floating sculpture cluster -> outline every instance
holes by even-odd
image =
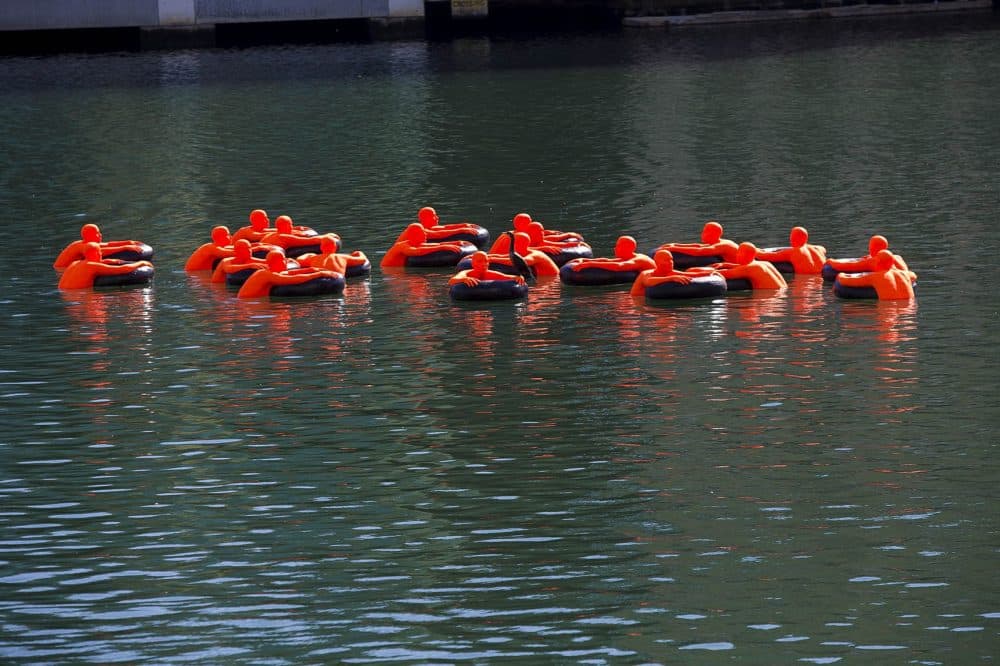
[[[825,247],[809,243],[808,231],[799,225],[791,230],[788,247],[758,249],[752,242],[737,243],[723,237],[723,228],[716,220],[705,223],[699,243],[665,243],[643,255],[632,236],[619,236],[612,257],[596,257],[580,233],[550,230],[524,212],[513,216],[513,229],[503,232],[489,247],[490,231],[473,223],[442,224],[433,208],[426,207],[419,210],[416,222],[407,225],[379,263],[383,269],[455,266],[460,271],[448,280],[449,295],[456,300],[523,299],[536,281],[559,278],[564,284],[585,286],[631,284],[630,293],[639,299],[670,299],[715,297],[733,291],[785,289],[785,274],[820,274],[833,285],[834,294],[844,298],[913,299],[916,277],[900,256],[891,252],[884,236],[872,235],[866,256],[849,259],[827,259]],[[276,218],[273,226],[264,210],[251,211],[248,225],[231,234],[225,225],[212,228],[210,241],[195,249],[185,264],[186,271],[212,271],[212,280],[238,289],[238,298],[305,296],[343,293],[347,279],[371,275],[371,263],[361,250],[343,254],[341,238],[335,233],[320,234],[308,227],[297,225],[286,214]],[[60,290],[149,283],[153,276],[152,247],[138,241],[104,241],[96,224],[83,225],[81,239],[68,244],[53,265],[62,272]]]

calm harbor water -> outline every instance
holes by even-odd
[[[689,31],[1,59],[0,64],[0,201],[7,221],[0,229],[0,497],[0,659],[6,663],[741,663],[986,664],[1000,656],[996,482],[1000,231],[1000,24],[980,16]],[[871,234],[882,233],[920,276],[916,303],[839,302],[818,278],[796,277],[785,293],[656,307],[634,302],[623,289],[538,285],[525,302],[462,306],[448,301],[445,271],[375,272],[337,298],[247,302],[181,267],[215,223],[239,228],[255,206],[340,235],[375,261],[422,205],[435,205],[444,221],[473,220],[499,234],[522,209],[552,227],[579,230],[603,256],[623,232],[647,248],[668,240],[695,240],[705,219],[720,219],[729,238],[781,246],[796,223],[837,257],[861,255]],[[156,247],[156,278],[149,288],[60,294],[50,262],[88,220],[100,224],[107,238],[139,238]]]

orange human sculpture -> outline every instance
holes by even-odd
[[[738,247],[736,254],[735,261],[712,264],[714,268],[727,280],[727,291],[748,290],[775,290],[787,287],[787,281],[771,262],[756,260],[758,251],[755,245],[749,242],[743,242]]]
[[[449,242],[461,240],[471,242],[481,249],[489,244],[490,232],[480,225],[465,222],[457,223],[441,224],[440,219],[435,209],[431,207],[423,207],[418,211],[417,220],[424,228],[429,242]],[[402,239],[405,229],[401,234],[398,240]]]
[[[559,268],[547,254],[529,245],[530,239],[526,233],[507,231],[503,235],[512,235],[514,239],[512,249],[502,254],[488,254],[489,263],[491,267],[496,266],[501,272],[509,271],[513,274],[525,275],[525,267],[532,277],[551,277],[559,275]],[[459,266],[464,265],[469,259],[463,259]],[[523,262],[523,266],[517,265]]]
[[[654,256],[655,267],[641,272],[633,283],[629,293],[633,296],[641,296],[648,295],[647,289],[670,283],[685,286],[691,285],[695,280],[701,278],[716,277],[722,284],[722,293],[725,293],[725,281],[718,272],[709,267],[695,267],[682,271],[675,269],[672,253],[667,250],[658,250]]]
[[[232,235],[232,239],[234,243],[239,240],[246,239],[252,242],[259,242],[265,235],[273,230],[270,225],[270,221],[266,211],[259,209],[254,209],[249,215],[249,226],[245,226],[235,231]]]
[[[527,295],[528,289],[525,279],[519,275],[513,275],[490,269],[487,252],[477,251],[470,256],[471,267],[461,271],[449,279],[449,295],[455,300],[495,300],[521,298]]]
[[[96,286],[104,286],[148,283],[153,274],[153,266],[148,260],[129,262],[112,259],[103,260],[101,246],[96,242],[89,242],[82,245],[83,258],[72,262],[61,275],[57,288],[65,290],[90,288]]]
[[[508,252],[499,254],[489,253],[488,258],[490,267],[502,272],[512,275],[521,275],[530,283],[534,283],[535,279],[539,277],[546,278],[559,276],[559,266],[545,253],[529,246],[529,238],[527,233],[508,231],[503,234],[514,238],[513,244],[508,243],[510,248]],[[471,256],[462,259],[458,264],[458,268],[467,268],[471,266]]]
[[[553,240],[545,235],[543,226],[538,221],[532,221],[528,226],[527,231],[529,238],[529,246],[546,254],[560,267],[572,259],[581,258],[593,258],[592,248],[586,243],[576,238],[564,240]]]
[[[356,250],[350,253],[339,253],[339,244],[336,239],[328,235],[320,236],[320,252],[303,254],[297,257],[297,261],[302,265],[328,269],[343,274],[347,277],[355,277],[370,274],[371,265],[366,255],[361,250]]]
[[[276,227],[272,227],[267,212],[261,209],[254,209],[249,215],[249,226],[242,227],[232,234],[232,238],[233,242],[245,238],[253,242],[260,242],[266,234],[276,231]],[[308,226],[300,225],[293,225],[293,231],[299,235],[308,236],[313,236],[318,235],[316,231]]]
[[[216,283],[226,282],[233,285],[241,284],[255,271],[266,266],[266,261],[252,256],[252,245],[250,241],[244,238],[233,243],[233,256],[222,258],[215,267],[210,281]]]
[[[560,268],[560,279],[566,284],[589,285],[618,284],[632,283],[642,271],[655,268],[655,261],[647,255],[636,252],[638,242],[631,236],[623,235],[617,239],[613,258],[579,258],[568,261]]]
[[[489,259],[485,251],[476,251],[471,256],[471,267],[456,274],[449,279],[449,285],[460,283],[470,286],[477,286],[481,281],[494,280],[500,280],[513,281],[519,284],[525,284],[524,278],[519,275],[512,275],[498,271],[489,268]]]
[[[838,259],[828,258],[823,266],[822,273],[824,280],[829,281],[834,280],[837,274],[841,272],[852,273],[874,271],[875,257],[880,251],[889,247],[887,239],[880,235],[872,235],[869,241],[868,248],[868,254],[860,258]],[[901,256],[894,254],[894,262],[897,268],[908,270],[908,266]]]
[[[306,233],[296,230],[292,219],[286,215],[282,215],[275,219],[275,229],[267,233],[261,238],[259,242],[275,245],[284,249],[286,256],[293,258],[306,253],[315,253],[320,251],[320,238],[314,233]],[[325,236],[335,239],[339,250],[340,238],[337,234],[330,233]]]
[[[387,251],[380,263],[382,268],[408,266],[413,267],[454,266],[464,257],[476,251],[476,245],[465,241],[442,243],[428,242],[424,227],[417,223],[411,223],[404,231],[401,239],[396,241]]]
[[[882,249],[874,257],[874,271],[859,273],[842,273],[837,276],[834,285],[834,294],[844,298],[877,298],[881,300],[903,300],[915,298],[913,284],[916,280],[916,274],[911,271],[896,267],[894,254],[887,249]]]
[[[211,241],[200,246],[191,254],[185,264],[185,271],[191,272],[200,271],[211,271],[221,259],[233,256],[234,250],[231,237],[228,228],[220,225],[213,228],[211,232]]]
[[[529,223],[536,223],[542,226],[544,238],[548,241],[578,243],[584,241],[583,235],[579,233],[562,231],[548,228],[539,220],[535,220],[526,214],[521,214],[528,217]]]
[[[512,220],[513,227],[512,231],[516,233],[529,233],[529,228],[532,224],[536,224],[543,238],[554,243],[578,243],[583,242],[583,237],[579,234],[546,229],[542,223],[534,220],[526,213],[517,213]],[[502,233],[489,250],[489,254],[503,254],[508,252],[510,247],[510,238]]]
[[[790,232],[790,247],[772,248],[758,250],[757,258],[763,260],[772,262],[781,273],[809,274],[821,274],[823,265],[826,261],[826,251],[823,246],[808,243],[808,232],[804,227],[796,226]]]
[[[276,250],[268,253],[265,266],[257,270],[247,278],[237,293],[237,298],[257,298],[268,296],[314,295],[324,293],[339,293],[343,291],[345,283],[344,275],[329,270],[311,267],[289,268],[284,253]]]
[[[708,220],[702,228],[701,243],[666,243],[657,248],[671,251],[677,266],[698,265],[702,266],[720,262],[736,262],[737,243],[731,240],[723,238],[723,226],[714,220]]]
[[[149,260],[153,254],[152,248],[143,242],[132,240],[103,241],[102,233],[96,224],[90,223],[82,225],[80,232],[81,238],[68,244],[61,252],[53,263],[53,268],[62,269],[84,256],[84,248],[87,243],[97,243],[100,247],[104,258],[109,259],[114,258],[128,261]]]

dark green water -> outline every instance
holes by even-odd
[[[789,25],[687,32],[6,59],[0,60],[0,204],[7,220],[0,230],[0,657],[6,663],[740,663],[987,664],[1000,656],[997,483],[1000,155],[1000,25],[981,14],[963,19]],[[636,305],[624,290],[537,286],[525,302],[462,307],[447,299],[446,271],[384,274],[350,284],[342,298],[247,303],[181,268],[215,223],[239,228],[256,206],[339,235],[376,261],[420,206],[431,204],[449,221],[471,219],[499,234],[521,209],[557,228],[579,230],[606,256],[621,232],[650,247],[668,240],[694,240],[708,217],[722,221],[728,238],[781,246],[796,223],[837,257],[858,256],[872,233],[882,233],[920,276],[916,303],[842,302],[817,279],[798,277],[776,298],[738,296],[677,306]],[[107,238],[139,238],[156,247],[156,278],[149,289],[60,294],[50,262],[86,221],[99,222]]]

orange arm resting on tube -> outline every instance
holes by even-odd
[[[849,287],[874,287],[879,300],[903,300],[915,298],[913,284],[916,280],[916,274],[911,271],[897,268],[894,263],[894,258],[890,250],[882,250],[875,256],[876,270],[871,272],[851,274],[842,273],[835,278],[841,285]]]
[[[97,261],[82,259],[71,264],[62,275],[58,285],[61,290],[92,288],[95,277],[103,275],[114,275],[130,273],[141,267],[152,266],[149,261],[125,262],[119,263],[112,260],[102,261]]]

